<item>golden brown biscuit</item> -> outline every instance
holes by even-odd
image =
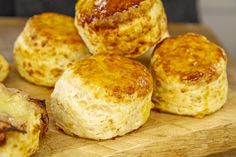
[[[223,49],[213,43],[209,42],[205,37],[193,33],[190,33],[174,38],[169,38],[160,43],[156,48],[152,58],[151,65],[152,72],[154,79],[154,89],[153,100],[155,103],[156,108],[162,111],[182,115],[186,115],[202,117],[203,116],[219,110],[225,102],[227,98],[228,85],[226,71],[227,58]]]
[[[68,134],[97,140],[102,139],[110,139],[110,138],[123,135],[138,128],[145,123],[148,118],[153,105],[151,99],[153,88],[153,83],[151,75],[147,69],[139,62],[118,56],[106,55],[101,54],[90,57],[70,66],[65,72],[56,84],[56,85],[51,97],[51,104],[52,112],[58,126]]]
[[[39,141],[43,134],[47,131],[48,119],[46,108],[44,101],[33,99],[26,94],[18,90],[14,89],[8,89],[4,87],[4,86],[0,84],[0,157],[29,157],[37,151],[39,147]]]
[[[87,49],[79,35],[77,34],[77,30],[75,29],[73,20],[71,17],[59,14],[53,13],[44,13],[39,15],[34,16],[28,20],[25,27],[23,31],[20,35],[15,43],[14,52],[14,57],[17,69],[22,77],[31,82],[35,84],[40,85],[52,87],[66,68],[66,65],[72,61],[78,61],[90,55]]]
[[[0,53],[0,82],[4,81],[6,78],[10,70],[10,67],[8,63],[2,55]]]
[[[137,57],[142,55],[159,42],[167,31],[167,21],[165,13],[161,0],[125,0],[121,1],[117,0],[79,0],[76,6],[76,14],[75,23],[78,30],[82,38],[86,44],[89,49],[91,53],[96,54],[103,53],[116,54],[121,55],[127,57]]]

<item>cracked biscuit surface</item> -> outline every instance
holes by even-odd
[[[151,69],[154,80],[154,89],[153,100],[155,103],[155,107],[161,111],[173,113],[181,115],[187,115],[201,117],[219,110],[224,104],[227,98],[228,84],[226,70],[227,58],[224,50],[215,44],[209,41],[203,36],[191,33],[187,33],[187,34],[179,36],[175,38],[174,37],[168,38],[158,45],[155,50],[151,60]]]

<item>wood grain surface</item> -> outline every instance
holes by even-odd
[[[71,137],[64,134],[56,128],[53,118],[52,118],[49,109],[50,119],[50,126],[45,138],[42,140],[40,149],[35,156],[37,157],[52,156],[64,157],[91,156],[156,156],[160,157],[165,156],[169,157],[176,156],[183,157],[190,156],[194,157],[207,155],[217,153],[221,153],[209,156],[212,157],[225,157],[236,156],[236,151],[233,150],[226,152],[225,151],[236,148],[236,81],[235,66],[233,61],[229,62],[228,70],[229,86],[230,86],[228,100],[224,107],[218,112],[202,119],[199,119],[188,117],[177,116],[169,114],[165,114],[152,111],[151,115],[147,123],[139,129],[127,135],[112,140],[102,141],[95,141]],[[24,26],[25,19],[18,19],[0,18],[0,53],[3,54],[12,64],[12,50],[15,39]],[[50,105],[49,99],[52,89],[32,85],[21,78],[20,78],[13,65],[10,74],[4,84],[8,87],[18,88],[29,93],[35,98],[46,99],[47,105]],[[170,34],[175,36],[186,32],[193,32],[202,34],[206,36],[211,40],[219,43],[217,39],[209,29],[202,25],[182,24],[169,24]]]

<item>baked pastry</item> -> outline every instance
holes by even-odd
[[[156,46],[153,46],[153,47],[149,49],[146,53],[142,55],[137,58],[134,59],[140,62],[146,66],[149,67],[151,58],[154,50]],[[166,32],[164,36],[163,37],[160,42],[169,37],[170,37],[169,32]]]
[[[0,82],[4,81],[6,78],[10,70],[10,67],[8,63],[2,55],[0,53]]]
[[[142,55],[159,42],[167,31],[167,21],[165,11],[162,4],[161,0],[121,0],[123,1],[115,0],[79,0],[76,6],[76,11],[75,24],[79,32],[79,33],[89,49],[91,53],[96,54],[105,53],[121,55],[126,57],[130,57],[135,58]]]
[[[18,90],[14,89],[8,89],[0,84],[0,157],[27,157],[32,155],[38,150],[40,137],[47,131],[48,118],[44,101],[38,100],[31,98],[26,94]]]
[[[123,135],[138,128],[146,122],[149,116],[150,111],[153,106],[151,99],[153,88],[152,78],[150,72],[139,62],[118,56],[114,56],[106,54],[100,54],[81,61],[79,63],[70,65],[69,67],[55,85],[55,88],[51,96],[51,106],[53,115],[57,125],[66,133],[70,135],[76,135],[80,137],[88,138],[97,140],[104,139],[109,139],[114,137]]]
[[[66,65],[72,61],[78,61],[90,55],[87,49],[74,26],[73,18],[64,15],[53,13],[44,13],[39,15],[34,16],[28,20],[25,27],[23,31],[18,38],[15,43],[14,50],[14,57],[16,66],[18,71],[22,77],[31,82],[35,84],[44,86],[53,87],[60,76],[64,72]]]
[[[161,111],[168,112],[180,115],[186,115],[200,117],[202,117],[218,110],[226,103],[228,86],[226,70],[227,58],[224,50],[215,44],[210,42],[203,36],[191,33],[183,35],[174,38],[172,37],[165,40],[157,46],[152,57],[151,64],[151,68],[154,80],[154,87],[153,100],[155,103],[155,107]]]

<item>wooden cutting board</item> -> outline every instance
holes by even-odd
[[[133,132],[122,137],[119,137],[112,140],[102,141],[96,141],[72,137],[66,135],[56,128],[53,118],[48,109],[50,120],[49,129],[44,139],[42,140],[40,149],[34,157],[47,157],[51,156],[64,157],[91,156],[148,156],[146,157],[155,156],[161,157],[164,156],[170,157],[175,156],[185,157],[186,156],[204,156],[214,153],[226,151],[230,149],[236,148],[236,90],[235,86],[236,84],[234,70],[235,66],[231,63],[228,69],[230,86],[228,100],[224,107],[218,112],[202,119],[199,119],[188,117],[177,116],[169,114],[160,113],[152,111],[150,118],[144,126]],[[29,93],[33,97],[46,100],[48,107],[50,104],[50,96],[52,89],[36,86],[31,84],[20,78],[13,65],[10,75],[4,83],[8,87],[12,87],[17,88]],[[23,26],[24,20],[15,21],[3,19],[5,20],[0,20],[0,49],[1,51],[4,47],[6,50],[4,54],[9,60],[13,60],[10,52],[16,36],[22,26]],[[169,27],[172,34],[177,34],[190,31],[204,34],[212,40],[217,41],[213,34],[203,26],[173,24]],[[8,35],[7,41],[1,40],[1,33]],[[3,27],[9,31],[2,31]]]
[[[236,113],[235,115],[236,107],[236,94],[235,90],[230,89],[228,100],[223,109],[214,114],[201,119],[191,118],[159,113],[153,111],[147,123],[139,129],[129,134],[122,137],[119,137],[113,140],[101,141],[95,141],[72,137],[65,135],[55,127],[55,124],[49,110],[50,122],[49,129],[45,137],[42,141],[40,151],[34,156],[38,157],[51,156],[66,157],[89,156],[148,156],[146,157],[155,156],[203,156],[209,154],[228,150],[236,147]],[[9,87],[19,88],[29,93],[34,97],[47,100],[47,105],[50,105],[49,100],[51,89],[35,86],[21,79],[15,70],[13,69],[5,84]]]

